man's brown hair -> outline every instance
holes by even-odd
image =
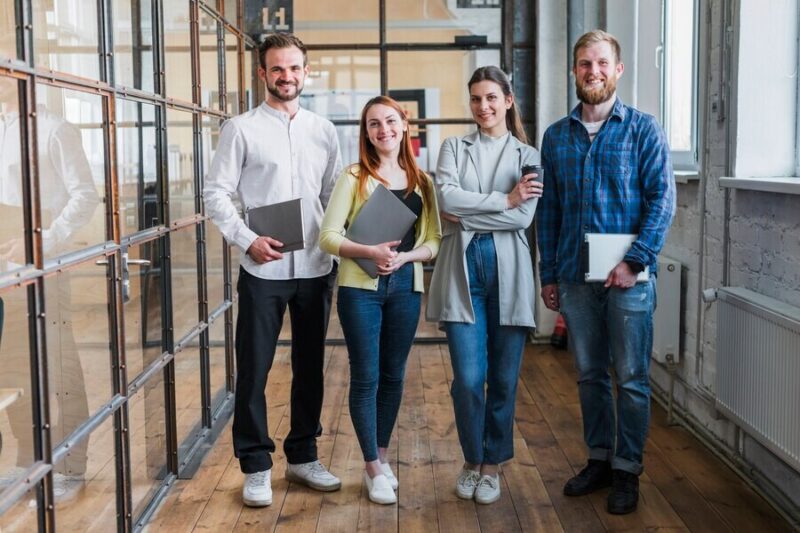
[[[274,33],[266,36],[259,47],[259,60],[261,68],[266,70],[266,54],[269,49],[276,48],[285,48],[296,47],[303,53],[303,66],[307,66],[307,52],[306,47],[302,41],[294,35],[290,33]]]
[[[616,63],[621,62],[621,47],[617,39],[609,33],[599,29],[585,33],[578,39],[573,48],[573,67],[575,67],[577,62],[577,55],[579,50],[590,45],[605,41],[610,44],[614,53]]]

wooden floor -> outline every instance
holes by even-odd
[[[323,420],[324,434],[319,440],[320,459],[343,480],[342,490],[325,494],[285,482],[282,443],[288,431],[288,397],[291,378],[286,348],[280,348],[267,385],[270,432],[276,436],[277,452],[274,457],[272,506],[254,510],[241,505],[242,472],[232,454],[229,425],[193,479],[178,481],[148,527],[149,531],[398,531],[498,532],[503,531],[575,531],[789,531],[790,527],[734,474],[683,429],[666,425],[664,412],[654,404],[651,430],[646,448],[639,511],[623,517],[605,513],[606,490],[587,497],[569,498],[562,495],[563,483],[583,466],[585,458],[577,393],[571,361],[567,353],[540,346],[527,346],[518,392],[515,431],[515,458],[502,468],[502,499],[488,507],[457,499],[453,483],[463,460],[457,439],[449,390],[452,375],[446,345],[419,345],[410,354],[403,402],[391,448],[391,460],[400,483],[398,505],[382,506],[369,502],[362,484],[363,459],[349,417],[347,402],[348,366],[345,347],[332,347],[328,353]]]

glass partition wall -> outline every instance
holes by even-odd
[[[256,0],[5,0],[0,8],[0,391],[0,527],[2,531],[140,530],[177,477],[191,477],[206,446],[230,417],[233,383],[233,333],[238,257],[204,213],[200,192],[225,118],[255,107],[263,98],[263,87],[255,81],[257,40],[243,32]],[[465,84],[475,67],[494,63],[512,73],[524,119],[532,101],[532,0],[391,0],[270,0],[270,19],[260,12],[257,22],[296,32],[308,46],[311,72],[301,104],[336,123],[345,164],[357,161],[358,115],[370,97],[387,93],[403,103],[412,119],[414,148],[421,168],[434,173],[441,141],[473,130]],[[418,341],[442,342],[441,333],[421,320]]]
[[[0,531],[139,530],[175,479],[193,474],[203,445],[229,419],[233,376],[231,252],[215,227],[204,217],[201,196],[203,178],[215,150],[221,121],[252,106],[254,84],[243,76],[252,72],[255,41],[240,31],[237,0],[193,0],[7,0],[0,7],[0,303]]]

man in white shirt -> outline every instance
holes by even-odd
[[[292,328],[291,362],[293,371],[290,431],[283,445],[287,460],[286,479],[323,491],[339,490],[342,483],[317,460],[316,437],[321,434],[320,416],[323,396],[323,355],[335,275],[333,259],[317,247],[320,223],[341,164],[337,135],[332,123],[299,106],[299,97],[309,70],[305,45],[292,34],[268,35],[260,48],[259,78],[266,83],[266,101],[257,108],[224,122],[204,190],[205,210],[229,242],[243,250],[238,284],[239,310],[236,334],[237,377],[233,431],[234,452],[246,477],[242,496],[245,505],[257,507],[271,505],[271,454],[276,449],[267,429],[265,388],[287,304],[290,312]],[[281,254],[282,243],[267,235],[257,235],[242,220],[232,198],[236,193],[243,210],[301,197],[303,209],[305,249]]]

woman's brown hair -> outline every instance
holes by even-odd
[[[468,90],[474,84],[483,81],[490,81],[499,85],[503,93],[506,97],[513,96],[511,84],[507,75],[499,68],[495,66],[484,66],[475,70],[468,83]],[[514,100],[511,106],[507,111],[506,116],[506,125],[511,134],[521,142],[527,144],[527,136],[523,128],[518,109]]]

